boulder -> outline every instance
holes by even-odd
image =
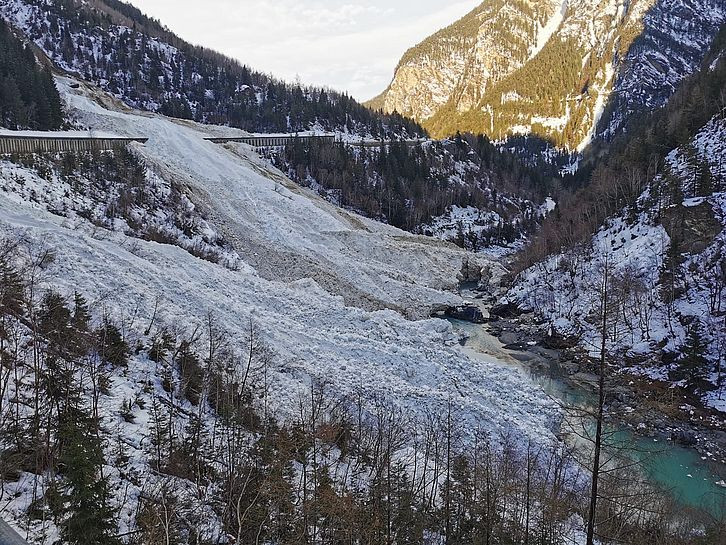
[[[549,349],[557,350],[561,350],[573,348],[579,344],[580,338],[573,333],[573,329],[568,320],[561,318],[551,323],[546,334],[542,340],[542,346]]]
[[[478,289],[499,288],[509,276],[508,270],[498,262],[469,255],[462,260],[462,266],[457,278],[461,283],[466,283],[477,284]]]
[[[698,445],[698,440],[697,436],[694,432],[681,430],[672,432],[671,439],[680,445],[692,447]]]
[[[483,265],[480,270],[480,278],[478,282],[478,289],[484,291],[495,291],[503,288],[506,281],[509,277],[509,273],[505,267],[498,263],[490,261]]]
[[[579,341],[576,337],[562,334],[552,328],[549,333],[542,340],[542,344],[545,348],[557,350],[569,349],[577,346]]]
[[[478,324],[482,324],[486,322],[486,320],[482,312],[478,307],[471,305],[460,305],[462,306],[450,307],[445,311],[445,315],[450,318],[474,323]]]
[[[503,348],[510,351],[514,351],[523,352],[529,350],[530,347],[527,343],[523,342],[514,342],[516,343],[511,343],[504,346]]]
[[[490,310],[490,315],[495,316],[499,318],[508,319],[515,318],[520,316],[525,313],[519,307],[516,303],[506,302],[508,303],[501,303],[493,306]]]
[[[481,279],[481,272],[482,266],[472,256],[468,256],[463,259],[461,270],[457,276],[460,283],[479,283]]]

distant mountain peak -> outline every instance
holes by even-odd
[[[493,0],[484,2],[458,21],[439,31],[405,53],[388,88],[369,104],[385,111],[409,115],[426,126],[434,136],[447,136],[459,130],[486,134],[495,140],[514,134],[535,134],[564,149],[583,150],[595,136],[611,136],[635,113],[663,105],[679,81],[694,71],[699,65],[719,27],[726,19],[726,6],[718,0],[530,0]]]

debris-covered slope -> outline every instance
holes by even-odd
[[[311,277],[333,293],[344,296],[346,301],[373,309],[391,307],[415,315],[427,315],[426,305],[442,301],[441,290],[453,287],[461,253],[453,246],[413,237],[343,211],[295,185],[246,147],[238,144],[227,148],[202,140],[221,128],[192,125],[160,117],[107,111],[95,102],[96,95],[88,96],[82,91],[70,90],[70,101],[79,121],[100,130],[112,131],[121,135],[140,134],[150,136],[150,141],[138,151],[153,167],[179,185],[188,186],[194,202],[242,257],[263,276],[272,280],[292,281]],[[389,268],[392,257],[400,247],[415,248],[410,260],[395,271]],[[359,264],[355,256],[367,254],[371,259]],[[414,284],[422,297],[405,292]],[[382,275],[390,280],[381,283]],[[235,184],[240,180],[248,180],[243,184]],[[349,257],[341,261],[341,254]]]
[[[226,486],[223,461],[232,443],[217,444],[231,429],[216,419],[223,406],[219,396],[202,403],[190,401],[201,391],[217,396],[204,377],[189,370],[190,347],[206,362],[219,362],[221,376],[243,396],[247,380],[254,382],[252,402],[256,409],[285,421],[305,422],[303,412],[319,410],[314,392],[326,392],[325,415],[350,411],[366,422],[385,406],[386,415],[405,414],[411,429],[453,406],[465,435],[479,429],[495,438],[509,435],[549,444],[559,413],[549,400],[515,371],[498,362],[470,358],[461,351],[450,324],[440,320],[409,321],[405,316],[426,318],[431,311],[460,301],[453,291],[465,252],[449,244],[415,236],[346,212],[294,184],[244,146],[222,147],[202,139],[219,129],[120,108],[94,88],[65,79],[58,81],[70,115],[80,124],[96,130],[150,137],[147,146],[134,145],[130,153],[144,168],[129,178],[110,169],[98,176],[78,168],[71,178],[63,177],[63,160],[37,157],[25,164],[3,160],[0,166],[0,232],[14,249],[19,268],[37,271],[32,293],[56,292],[72,301],[75,293],[84,296],[96,322],[115,325],[116,334],[129,349],[128,361],[101,365],[104,375],[101,392],[86,381],[82,365],[73,375],[88,396],[83,403],[97,411],[102,427],[92,434],[105,444],[104,475],[112,489],[111,504],[123,532],[137,530],[144,519],[139,510],[156,508],[174,496],[180,516],[201,521],[196,531],[209,540],[229,533],[220,529],[225,511],[219,500]],[[53,516],[51,497],[56,478],[38,466],[5,466],[2,472],[2,496],[10,499],[2,514],[40,543],[52,543],[64,529]],[[32,420],[32,405],[17,405],[16,399],[41,399],[30,351],[12,355],[21,380],[11,384],[3,367],[3,411],[12,406],[24,420]],[[199,482],[176,457],[160,467],[158,458],[179,454],[172,442],[199,437],[188,430],[199,429],[205,478]],[[13,325],[13,338],[25,346],[34,336],[24,317],[3,322]],[[221,251],[220,259],[201,259],[192,254],[196,243]],[[26,454],[14,452],[14,435],[6,435],[8,451],[25,465]],[[145,197],[118,200],[123,192],[138,189]],[[256,437],[249,430],[235,439],[249,446]],[[194,220],[197,228],[184,232],[178,218]],[[121,201],[128,203],[128,213],[111,214]],[[159,240],[146,235],[150,229],[171,235]],[[242,449],[235,455],[247,461],[254,455]],[[160,443],[160,425],[164,433],[173,444]],[[95,184],[108,183],[106,196]],[[406,454],[406,442],[394,447]],[[344,475],[335,475],[337,482],[347,483]]]

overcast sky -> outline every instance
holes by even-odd
[[[323,85],[347,91],[359,100],[367,100],[381,92],[389,83],[398,60],[405,51],[435,31],[453,22],[479,4],[481,0],[355,0],[130,0],[133,4],[149,15],[158,19],[185,40],[220,51],[254,68],[292,81],[298,77],[304,83]]]

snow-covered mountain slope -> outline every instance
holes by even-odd
[[[668,153],[665,169],[648,186],[635,205],[610,218],[588,244],[551,257],[522,273],[505,300],[538,313],[549,327],[563,335],[577,337],[584,348],[597,353],[601,337],[602,285],[605,269],[610,282],[608,336],[608,348],[629,370],[663,380],[670,380],[702,394],[706,403],[726,411],[723,375],[726,355],[726,331],[724,327],[726,262],[726,118],[714,117],[685,145]],[[702,369],[691,369],[692,377],[684,377],[681,365],[691,365],[692,335],[698,335],[704,347]],[[696,381],[697,373],[703,373],[704,382]]]
[[[292,281],[303,278],[312,278],[332,293],[343,296],[347,302],[371,309],[394,308],[412,316],[427,316],[431,308],[451,301],[441,290],[453,288],[461,253],[455,247],[406,234],[345,212],[293,184],[247,148],[237,145],[227,149],[202,139],[213,134],[228,134],[227,130],[174,121],[157,116],[131,115],[108,111],[94,102],[92,97],[70,90],[70,105],[80,122],[101,130],[111,130],[118,134],[144,134],[150,137],[149,143],[137,152],[165,176],[188,188],[196,204],[242,257],[264,277],[275,280]],[[401,248],[410,248],[410,260],[395,268],[390,267]],[[238,187],[233,181],[247,178],[251,182]],[[360,255],[370,258],[361,262]]]
[[[605,112],[595,133],[608,139],[618,133],[634,115],[651,111],[664,105],[684,78],[698,70],[709,47],[720,26],[726,23],[726,4],[718,0],[709,0],[702,2],[686,2],[679,0],[660,0],[647,10],[642,20],[642,33],[636,38],[631,47],[616,66],[617,73]]]
[[[213,344],[206,332],[212,323],[224,332],[225,346],[244,360],[252,324],[266,352],[264,370],[256,363],[252,374],[268,410],[283,422],[298,417],[313,388],[324,387],[334,406],[360,410],[362,419],[384,406],[388,415],[405,414],[413,433],[415,427],[453,407],[464,438],[477,432],[552,445],[559,420],[559,409],[520,372],[496,360],[466,355],[448,321],[426,318],[431,311],[461,301],[452,291],[466,253],[453,245],[406,233],[338,209],[309,190],[302,190],[243,145],[219,146],[203,138],[227,130],[126,109],[94,88],[67,78],[58,81],[70,115],[80,124],[93,130],[149,136],[147,146],[133,145],[130,153],[144,163],[146,206],[131,206],[130,214],[107,218],[126,188],[122,176],[110,185],[107,200],[93,185],[93,176],[65,179],[43,157],[16,163],[0,160],[0,240],[17,241],[25,256],[50,251],[35,289],[56,291],[67,297],[82,293],[99,318],[119,324],[127,344],[133,348],[128,365],[113,368],[97,404],[108,454],[105,471],[115,492],[112,501],[122,532],[137,528],[140,499],[156,493],[173,478],[154,471],[154,429],[160,400],[179,406],[172,425],[182,433],[199,410],[205,435],[214,437],[217,419],[168,393],[169,364],[151,359],[149,347],[162,332]],[[58,534],[53,522],[31,518],[34,502],[54,480],[41,472],[21,472],[1,482],[4,516],[40,543],[52,543]],[[220,493],[217,480],[201,485],[173,477],[184,517],[202,514],[199,531],[212,539],[221,534],[213,507]],[[178,208],[196,220],[203,243],[220,249],[225,259],[199,259],[188,246],[197,239],[175,225]],[[32,368],[18,365],[20,380],[2,394],[9,400],[32,394]],[[148,224],[172,234],[161,243],[148,240],[144,230]],[[243,376],[244,368],[227,368],[230,376]],[[404,444],[400,459],[413,461]]]
[[[52,269],[53,284],[68,293],[80,289],[93,300],[102,300],[115,315],[128,315],[138,306],[139,320],[150,320],[158,297],[161,301],[158,319],[169,324],[202,318],[207,311],[216,313],[230,331],[243,332],[250,317],[259,324],[273,349],[280,354],[276,391],[281,412],[290,407],[310,379],[329,382],[342,398],[362,389],[372,398],[382,396],[413,409],[434,410],[452,396],[469,407],[470,418],[488,422],[494,428],[511,425],[529,434],[549,427],[554,414],[540,394],[526,385],[526,381],[503,366],[472,361],[459,352],[449,324],[438,320],[409,321],[390,308],[412,317],[425,318],[433,310],[459,301],[452,291],[465,254],[452,245],[413,235],[347,213],[293,184],[243,146],[226,148],[202,140],[217,129],[177,122],[153,114],[107,109],[98,103],[105,98],[91,88],[71,89],[69,80],[60,81],[62,91],[76,120],[96,130],[149,136],[149,144],[133,149],[157,175],[184,188],[197,209],[241,259],[235,270],[196,258],[175,246],[132,240],[120,231],[100,231],[89,223],[68,220],[4,190],[0,194],[3,232],[7,235],[15,233],[53,248],[57,256]]]
[[[726,18],[726,6],[718,0],[630,0],[545,0],[523,4],[515,0],[486,1],[467,16],[408,51],[399,64],[390,87],[371,103],[388,111],[399,111],[420,121],[436,135],[447,136],[459,130],[485,134],[497,140],[512,134],[535,134],[569,150],[583,150],[595,136],[612,136],[637,112],[649,111],[664,104],[680,81],[698,68],[713,38]]]
[[[262,331],[266,341],[280,356],[272,371],[270,395],[281,418],[292,415],[311,380],[327,384],[343,399],[360,394],[370,400],[381,397],[412,410],[440,410],[452,395],[467,408],[465,412],[473,421],[488,422],[492,430],[514,428],[537,437],[551,426],[548,403],[519,376],[504,365],[471,361],[458,351],[449,323],[438,320],[412,322],[391,311],[369,312],[343,304],[342,298],[327,293],[310,279],[290,283],[264,280],[247,267],[237,272],[194,257],[175,246],[144,242],[133,245],[124,235],[109,232],[100,235],[86,226],[70,225],[48,213],[3,199],[0,203],[4,236],[23,236],[25,240],[53,249],[56,261],[49,269],[47,285],[66,294],[82,290],[95,305],[102,301],[109,312],[121,318],[134,315],[142,325],[150,322],[158,299],[160,303],[156,319],[158,326],[191,328],[202,323],[209,311],[237,338],[242,338],[251,318]]]

